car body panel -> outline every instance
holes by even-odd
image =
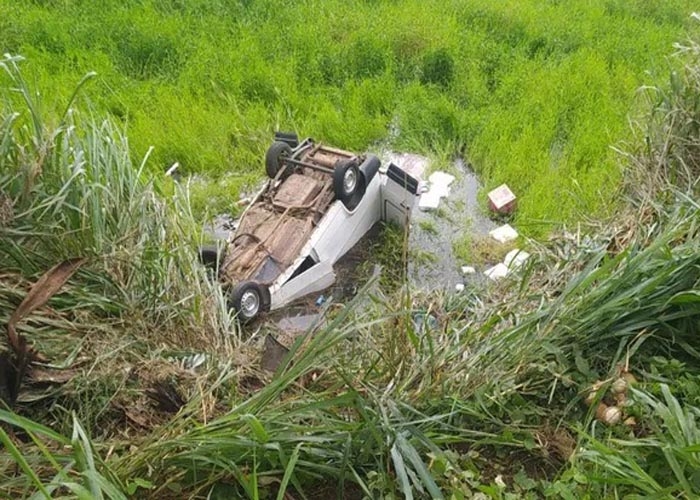
[[[242,215],[237,229],[228,244],[219,275],[221,280],[230,285],[250,279],[268,288],[270,297],[269,309],[278,309],[303,296],[320,291],[332,285],[335,280],[333,265],[355,245],[379,220],[390,220],[403,225],[407,223],[417,195],[417,181],[394,164],[382,168],[378,159],[370,155],[359,155],[326,146],[307,139],[296,146],[285,168],[292,168],[292,173],[280,172],[261,189]],[[351,210],[335,195],[333,181],[336,166],[349,159],[357,162],[361,193],[350,204]]]

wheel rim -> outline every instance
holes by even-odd
[[[241,309],[240,311],[245,317],[250,318],[254,317],[258,312],[260,305],[260,298],[258,294],[253,290],[249,290],[244,292],[241,298]]]
[[[343,188],[345,193],[349,194],[353,192],[357,183],[357,174],[354,168],[348,168],[343,177]]]

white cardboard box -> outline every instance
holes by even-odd
[[[512,213],[516,206],[516,197],[514,194],[506,184],[501,185],[488,193],[489,206],[492,211],[505,214]]]

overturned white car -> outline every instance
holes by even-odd
[[[418,193],[418,181],[393,163],[383,167],[377,157],[369,154],[357,155],[306,139],[300,142],[295,134],[278,133],[265,158],[266,171],[270,179],[242,214],[238,226],[220,256],[214,249],[201,249],[200,256],[202,261],[218,268],[218,278],[229,287],[229,301],[242,321],[249,321],[266,311],[280,308],[303,296],[325,289],[335,282],[333,265],[346,253],[381,219],[406,225]]]

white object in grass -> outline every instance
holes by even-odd
[[[504,264],[510,269],[515,269],[521,267],[526,261],[530,257],[529,253],[519,249],[514,249],[507,253],[504,259]]]
[[[509,269],[504,263],[500,263],[484,271],[484,275],[493,280],[497,280],[506,277],[509,273]]]
[[[496,240],[502,243],[506,243],[515,239],[518,237],[517,231],[508,224],[506,224],[489,232],[489,235]]]
[[[419,208],[424,211],[438,209],[441,198],[449,196],[450,190],[449,185],[456,179],[453,175],[438,171],[430,175],[429,180],[429,189],[421,194],[419,202]]]

